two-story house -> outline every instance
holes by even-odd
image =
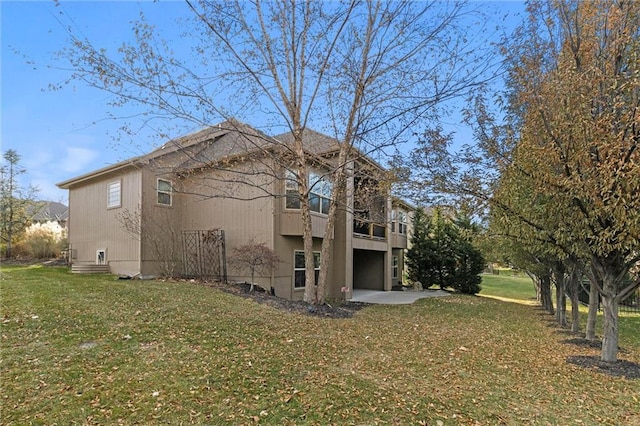
[[[228,258],[234,248],[250,242],[265,242],[281,259],[271,275],[255,278],[258,284],[287,299],[301,299],[304,293],[305,275],[302,234],[303,228],[297,184],[286,158],[291,141],[291,135],[270,137],[242,123],[229,121],[169,142],[148,154],[130,159],[60,183],[58,187],[69,190],[69,223],[68,234],[72,264],[78,271],[91,270],[97,264],[115,274],[130,275],[156,275],[166,271],[167,263],[171,263],[171,271],[177,275],[208,275],[203,272],[217,256],[199,259],[212,230],[224,230],[224,247]],[[402,280],[410,205],[391,198],[378,184],[385,170],[368,157],[359,155],[350,161],[346,194],[336,217],[327,287],[329,297],[342,297],[343,289],[366,289],[389,290]],[[313,131],[304,133],[304,148],[309,154],[310,203],[314,244],[318,257],[326,223],[332,185],[330,171],[336,160],[337,140]],[[235,270],[230,262],[226,272],[229,280],[248,280],[246,272]],[[194,258],[201,266],[193,268]]]

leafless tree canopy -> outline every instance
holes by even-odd
[[[383,159],[386,152],[411,136],[424,121],[436,119],[438,110],[443,102],[466,95],[493,77],[494,66],[483,17],[472,7],[460,2],[364,1],[244,1],[186,0],[193,17],[185,26],[186,39],[177,47],[163,40],[157,30],[142,18],[134,27],[135,41],[114,52],[103,51],[71,29],[71,45],[60,54],[70,62],[73,78],[113,94],[113,106],[133,105],[142,108],[144,126],[187,123],[193,128],[206,127],[223,120],[233,123],[232,117],[255,125],[266,134],[248,136],[243,142],[252,153],[249,164],[258,165],[224,177],[225,185],[215,181],[203,186],[203,196],[213,196],[216,189],[224,188],[222,197],[229,193],[228,184],[252,184],[256,173],[267,173],[274,179],[283,179],[283,169],[296,180],[304,226],[304,241],[307,270],[306,301],[323,302],[327,265],[322,264],[317,291],[311,280],[314,275],[308,177],[312,164],[331,164],[326,173],[333,184],[322,252],[323,263],[328,261],[335,214],[339,207],[350,175],[349,164],[362,155]],[[331,161],[309,148],[304,136],[310,126],[331,137],[337,145]],[[214,161],[188,153],[204,167],[227,167],[228,163]],[[125,123],[124,130],[135,135],[136,128]],[[158,136],[168,137],[169,131],[159,131]],[[279,134],[290,136],[281,138],[265,137]]]

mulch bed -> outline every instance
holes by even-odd
[[[359,302],[349,302],[327,303],[320,305],[312,305],[303,301],[292,301],[271,295],[262,288],[258,286],[254,286],[254,290],[250,292],[250,284],[246,283],[230,283],[208,282],[203,284],[213,287],[222,291],[255,301],[278,309],[290,312],[319,317],[332,318],[350,318],[358,311],[371,304]]]
[[[631,379],[636,380],[640,379],[640,364],[631,361],[619,360],[615,362],[602,362],[599,356],[572,356],[567,358],[567,362],[588,369],[595,370],[607,375],[615,377],[624,377],[627,379]]]
[[[602,345],[601,340],[592,340],[584,338],[573,338],[567,339],[562,341],[562,343],[576,345],[576,346],[593,348],[596,349],[601,349]]]

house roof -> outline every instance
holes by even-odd
[[[63,189],[69,189],[77,184],[123,170],[152,164],[155,171],[161,173],[171,173],[213,166],[224,159],[240,158],[255,153],[266,152],[279,149],[284,151],[291,150],[293,136],[290,132],[271,137],[256,129],[235,119],[231,119],[221,123],[169,141],[147,154],[135,157],[56,184]],[[303,136],[305,150],[311,155],[326,157],[336,153],[340,147],[339,140],[310,129],[305,129]],[[357,157],[379,169],[384,170],[379,164],[354,148]]]
[[[335,138],[307,128],[303,133],[304,148],[310,154],[327,157],[338,152],[341,146],[340,142]],[[355,147],[351,147],[352,159],[355,157],[362,162],[381,170],[386,170],[379,163],[371,158]],[[289,132],[273,137],[285,143],[289,144],[293,143],[293,134]]]
[[[340,146],[338,141],[334,138],[310,129],[305,129],[303,133],[304,148],[308,153],[318,155],[323,155],[337,151]],[[285,144],[291,145],[294,141],[294,137],[291,131],[283,134],[275,136],[274,139],[278,140]]]
[[[64,221],[68,219],[68,207],[62,203],[46,201],[36,201],[29,209],[33,215],[32,219],[37,222],[56,221]]]
[[[133,158],[90,172],[67,180],[56,184],[60,189],[69,189],[73,186],[86,181],[99,177],[104,176],[117,171],[138,166],[141,157],[133,157]]]
[[[232,119],[195,133],[168,142],[144,157],[144,161],[153,161],[157,169],[161,170],[165,167],[167,172],[172,172],[210,166],[224,159],[229,159],[255,152],[267,151],[280,143],[277,140],[239,121]]]

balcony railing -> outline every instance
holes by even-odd
[[[354,221],[354,225],[353,230],[354,234],[364,237],[379,239],[386,239],[386,226],[375,222],[366,220],[359,219]]]

